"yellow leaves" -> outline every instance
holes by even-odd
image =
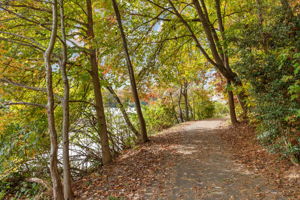
[[[93,5],[93,8],[97,9],[104,8],[108,8],[106,7],[110,4],[108,4],[108,0],[102,0],[98,1],[94,1],[92,7]]]
[[[299,5],[300,7],[300,0],[293,0],[295,1],[290,1],[290,5],[295,9],[293,9],[296,14],[299,14],[300,12]]]
[[[10,122],[16,119],[17,114],[14,112],[8,112],[10,113],[6,113],[4,114],[0,113],[0,134],[2,134],[5,129],[6,125],[10,123],[8,122]]]
[[[0,180],[2,180],[10,174],[14,172],[17,172],[19,167],[20,167],[20,165],[23,161],[24,163],[24,159],[23,159],[19,157],[14,157],[16,158],[13,158],[11,162],[14,163],[16,163],[11,167],[7,166],[7,163],[6,162],[2,163],[3,166],[5,170],[4,171],[0,173]]]
[[[3,57],[2,55],[8,52],[7,51],[5,48],[2,47],[5,45],[0,45],[0,58]],[[1,25],[0,23],[0,27],[1,29]]]
[[[112,66],[108,65],[102,65],[98,68],[100,68],[102,74],[104,75],[111,72],[112,70]]]

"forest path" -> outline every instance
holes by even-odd
[[[256,200],[260,199],[273,200],[287,199],[282,197],[280,193],[276,191],[274,186],[269,185],[263,177],[250,172],[242,166],[233,161],[231,153],[227,151],[226,146],[220,136],[220,132],[226,128],[224,119],[213,119],[207,120],[183,123],[175,128],[173,136],[176,137],[176,143],[173,147],[177,155],[171,158],[174,164],[168,171],[165,179],[159,179],[149,187],[143,197],[143,199],[160,199],[177,200],[181,199],[188,200],[196,200],[200,199],[207,200]]]
[[[221,137],[236,129],[231,129],[226,124],[226,119],[211,119],[199,121],[186,122],[167,129],[156,135],[150,137],[150,142],[131,149],[125,150],[115,159],[113,164],[99,168],[99,170],[82,178],[75,183],[74,188],[76,199],[85,200],[105,200],[109,199],[128,200],[285,200],[290,198],[283,198],[277,187],[269,179],[265,178],[259,173],[254,173],[248,170],[247,166],[238,163],[228,145]]]

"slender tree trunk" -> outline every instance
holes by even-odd
[[[140,137],[140,134],[131,122],[131,121],[125,109],[123,104],[118,96],[111,86],[106,86],[107,90],[113,95],[113,97],[117,102],[119,106],[118,108],[119,108],[127,125],[134,134],[138,137]]]
[[[191,107],[193,120],[196,120],[196,114],[197,110],[196,112],[195,99],[193,94],[192,102],[192,106]]]
[[[50,171],[53,188],[53,198],[56,200],[64,200],[62,187],[57,164],[58,166],[57,151],[58,153],[57,134],[55,125],[54,106],[54,98],[52,78],[51,56],[52,54],[56,39],[57,31],[57,23],[58,19],[57,14],[57,0],[53,0],[52,5],[52,24],[50,40],[47,48],[44,54],[44,59],[46,72],[47,94],[47,102],[48,100],[47,107],[48,125],[50,136]]]
[[[193,0],[193,4],[194,4],[199,17],[203,26],[205,34],[206,34],[206,38],[208,39],[210,48],[213,56],[217,64],[221,66],[223,65],[223,61],[222,58],[219,53],[221,53],[222,52],[218,52],[218,49],[214,40],[213,34],[211,30],[212,28],[210,24],[211,24],[209,20],[209,19],[206,18],[204,13],[202,9],[198,0]],[[204,4],[203,0],[202,3]]]
[[[228,100],[230,115],[231,121],[233,125],[237,124],[238,120],[237,119],[234,100],[234,95],[231,89],[227,92],[228,96]],[[227,81],[227,87],[231,87],[232,85],[230,81],[228,79]],[[243,108],[245,107],[242,107],[244,114],[242,115],[247,116],[246,109]],[[242,105],[243,105],[243,103],[239,104]],[[238,98],[238,95],[237,96]]]
[[[205,2],[204,0],[200,0],[202,6],[204,11],[206,22],[207,20],[207,24],[210,26],[210,29],[212,36],[213,39],[216,47],[220,55],[222,61],[224,62],[224,52],[220,41],[214,26],[210,21],[209,16],[206,5],[205,6]],[[220,31],[222,31],[221,29]],[[224,40],[223,41],[224,43]]]
[[[139,138],[139,142],[144,143],[148,141],[149,141],[147,134],[146,124],[143,115],[137,89],[135,77],[133,68],[128,49],[127,41],[124,30],[123,29],[122,21],[121,17],[116,0],[112,0],[113,6],[116,16],[123,43],[123,47],[125,52],[127,65],[130,79],[131,87],[138,117],[139,118],[141,137]]]
[[[237,95],[238,101],[243,111],[243,118],[246,119],[247,119],[248,112],[248,108],[246,104],[246,103],[248,96],[246,95],[244,90],[240,91]],[[232,79],[230,79],[230,81],[234,86],[239,87],[243,87],[243,86],[239,78],[236,75],[236,78]]]
[[[64,93],[62,102],[63,116],[62,132],[63,140],[63,179],[64,199],[67,200],[72,200],[75,198],[74,197],[72,189],[72,183],[70,167],[69,152],[69,129],[70,123],[69,102],[70,92],[69,81],[68,79],[66,66],[67,60],[67,47],[65,30],[64,11],[64,0],[59,0],[60,8],[61,29],[62,39],[62,54],[61,52],[62,57],[60,63],[61,71],[64,87]]]
[[[228,100],[230,115],[231,123],[234,125],[236,125],[238,122],[236,115],[235,109],[234,96],[232,91],[230,90],[232,89],[228,89],[227,94],[228,92]],[[227,88],[230,88],[231,86],[231,82],[229,81],[227,81]]]
[[[111,163],[112,159],[112,158],[109,146],[109,140],[108,136],[107,127],[104,110],[103,99],[101,90],[101,86],[99,78],[98,66],[97,62],[96,51],[94,47],[92,47],[89,52],[89,56],[91,67],[90,73],[92,78],[93,87],[95,99],[95,106],[98,123],[99,136],[100,136],[102,152],[102,161],[104,165]],[[92,5],[91,0],[86,0],[87,8],[88,23],[87,26],[87,34],[92,44],[94,39],[93,20]]]
[[[179,117],[182,123],[183,122],[184,122],[182,110],[181,105],[182,91],[182,86],[180,86],[179,97],[178,103],[179,111]]]
[[[224,27],[223,18],[221,12],[220,0],[215,0],[215,4],[217,15],[219,27],[221,34],[222,39],[224,44],[223,45],[223,53],[224,59],[223,57],[225,68],[230,71],[231,71],[231,69],[229,63],[229,59],[227,51],[228,51],[228,47],[226,43],[225,29]],[[244,101],[245,101],[246,97],[243,89],[239,94],[237,94],[238,99],[243,111],[243,115],[245,119],[247,116],[247,108]],[[227,84],[228,82],[230,86],[232,81],[234,80],[235,86],[243,87],[242,86],[242,84],[236,74],[234,74],[232,79],[231,80],[227,78]],[[233,102],[232,106],[234,109],[230,108],[232,115],[231,113],[232,122],[235,121],[237,121],[236,116],[234,102]],[[233,94],[230,90],[228,93],[228,101],[231,102],[233,98]],[[230,102],[229,105],[230,106]]]
[[[183,94],[185,103],[186,121],[189,121],[189,110],[188,95],[188,85],[186,81],[185,80],[184,85]]]

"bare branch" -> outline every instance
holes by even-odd
[[[171,0],[168,0],[172,7],[175,13],[175,14],[181,21],[186,27],[188,29],[192,36],[191,36],[195,42],[197,47],[199,48],[202,53],[211,64],[217,67],[219,67],[210,57],[203,47],[202,46],[199,41],[197,37],[191,27],[188,23],[179,12],[175,7]]]
[[[19,37],[23,39],[29,40],[37,45],[43,47],[44,48],[46,48],[41,45],[43,44],[40,44],[40,43],[36,41],[32,38],[17,34],[13,33],[6,32],[2,31],[0,31],[0,33],[14,36]]]
[[[181,38],[187,37],[191,37],[193,35],[183,35],[181,36],[177,36],[170,38],[166,38],[158,41],[143,43],[146,44],[154,44],[152,43],[156,44],[159,43],[163,43],[167,41],[173,40],[177,40]]]
[[[45,88],[41,88],[29,86],[24,84],[15,82],[7,78],[0,78],[0,82],[4,82],[15,86],[31,90],[40,92],[47,93],[47,89]],[[62,99],[62,97],[56,94],[54,94],[55,97],[60,100]]]
[[[1,5],[2,5],[4,4],[0,4],[0,6],[0,8],[11,14],[12,14],[22,19],[27,21],[41,26],[46,29],[50,31],[51,29],[40,23],[40,22],[29,19],[25,17],[24,16],[17,13],[13,11],[2,6]]]
[[[7,78],[0,78],[0,82],[4,82],[15,86],[21,87],[26,89],[35,90],[33,91],[47,92],[46,88],[41,88],[28,86],[24,84],[15,82]]]
[[[0,40],[2,40],[13,43],[19,44],[23,46],[32,47],[40,51],[44,52],[44,49],[41,48],[35,45],[29,43],[16,40],[8,38],[0,37]]]
[[[83,103],[88,104],[95,107],[95,104],[94,103],[82,100],[69,100],[70,103]]]
[[[3,5],[12,7],[27,8],[33,10],[44,12],[51,13],[51,10],[49,10],[45,9],[32,6],[22,4],[16,5],[18,4],[4,4],[0,3],[0,5]]]
[[[36,103],[26,102],[5,102],[2,104],[7,105],[24,105],[33,106],[45,108],[48,106],[45,105]]]
[[[152,4],[164,10],[172,13],[175,14],[173,11],[168,8],[166,8],[157,3],[154,2],[150,0],[145,0]]]

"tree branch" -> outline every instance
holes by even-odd
[[[29,47],[32,47],[40,51],[44,52],[44,49],[41,48],[35,45],[29,43],[16,40],[10,39],[8,38],[0,37],[0,40],[3,40],[9,42],[18,44]]]
[[[2,31],[0,31],[0,33],[9,35],[14,36],[28,40],[29,40],[39,46],[43,47],[44,49],[46,48],[41,45],[43,44],[41,44],[33,39],[33,38],[28,37],[20,35],[13,33],[6,32]]]
[[[2,104],[7,105],[24,105],[33,106],[45,108],[48,106],[45,105],[36,103],[26,102],[5,102]]]
[[[46,88],[41,88],[28,86],[24,84],[15,82],[7,78],[0,78],[0,82],[4,82],[15,86],[21,87],[26,89],[35,90],[33,91],[47,92]]]
[[[41,88],[29,86],[24,84],[15,82],[7,78],[0,78],[0,82],[8,83],[9,84],[19,87],[31,90],[40,92],[47,93],[47,89],[45,88]],[[54,96],[60,100],[62,99],[62,97],[58,95],[54,94]]]
[[[196,45],[200,50],[202,53],[211,64],[217,67],[219,67],[210,57],[206,51],[205,50],[200,43],[191,27],[183,17],[178,11],[175,7],[171,0],[168,0],[172,7],[174,11],[176,16],[179,18],[189,31],[190,32],[192,36],[191,36],[194,40],[196,44]]]

